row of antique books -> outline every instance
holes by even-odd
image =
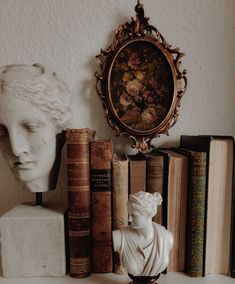
[[[125,270],[120,265],[118,255],[113,255],[112,244],[112,230],[121,228],[128,225],[127,202],[129,194],[139,191],[160,192],[163,197],[163,205],[158,208],[158,212],[153,221],[162,224],[174,234],[174,246],[171,253],[167,271],[184,272],[193,277],[203,276],[207,274],[226,274],[235,277],[235,235],[233,223],[233,206],[234,192],[233,188],[234,166],[234,141],[232,137],[212,136],[181,136],[179,147],[166,149],[158,148],[146,154],[126,155],[112,154],[112,140],[100,141],[94,140],[95,132],[89,129],[69,129],[66,133],[67,155],[68,190],[69,201],[68,210],[68,231],[70,262],[70,276],[75,277],[87,277],[91,272],[98,273],[112,272],[121,273]]]

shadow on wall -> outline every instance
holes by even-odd
[[[87,118],[88,123],[88,127],[90,127],[96,131],[96,139],[109,139],[115,137],[115,132],[109,126],[105,118],[105,114],[104,110],[102,106],[102,102],[98,95],[96,91],[96,83],[95,72],[100,68],[96,61],[95,54],[94,58],[88,63],[86,67],[89,68],[90,79],[82,81],[81,94],[77,94],[77,95],[81,101],[81,104],[86,106],[86,115],[90,115]]]
[[[46,202],[58,204],[64,203],[62,204],[67,204],[68,200],[67,185],[67,176],[66,157],[66,144],[65,144],[62,149],[60,170],[58,177],[56,189],[54,190],[43,193],[43,202]]]
[[[1,205],[0,208],[0,216],[5,213],[12,208],[22,202],[35,200],[34,199],[34,194],[32,193],[24,187],[22,183],[21,183],[16,180],[7,163],[4,159],[1,150],[0,152],[0,181],[1,179],[0,194]]]
[[[123,16],[115,10],[119,9],[119,5],[116,5],[116,9],[113,10],[113,21],[110,27],[110,33],[106,36],[102,34],[101,37],[105,39],[99,48],[95,52],[92,58],[87,63],[83,68],[88,70],[89,75],[89,79],[82,82],[81,89],[77,95],[77,99],[81,100],[81,105],[86,105],[86,116],[89,112],[88,123],[88,125],[84,127],[90,127],[96,131],[96,139],[104,139],[115,138],[116,135],[114,130],[109,126],[106,119],[104,110],[102,106],[102,102],[98,95],[96,91],[96,83],[95,72],[101,73],[100,64],[100,60],[95,57],[99,54],[101,49],[107,49],[112,43],[114,39],[116,30],[120,25],[125,23],[131,21],[131,16],[135,16],[134,7],[133,8],[133,14],[131,10],[129,18]],[[126,146],[124,142],[123,146],[128,148],[128,142]]]
[[[156,147],[163,148],[178,147],[179,145],[179,138],[178,140],[170,138],[171,137],[167,137],[167,141],[166,141],[159,143],[160,142],[159,139],[161,138],[156,138],[152,141],[155,148]]]

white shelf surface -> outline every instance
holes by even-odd
[[[0,277],[0,284],[127,284],[132,280],[126,275],[118,275],[111,273],[107,274],[93,274],[87,278],[80,279],[74,278],[68,276],[58,277],[45,277],[23,278],[8,278]],[[169,273],[166,275],[162,274],[160,278],[158,279],[157,283],[160,284],[235,284],[235,279],[222,275],[208,275],[205,277],[193,278],[181,273]]]

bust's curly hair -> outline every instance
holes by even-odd
[[[40,64],[35,64],[33,65],[8,65],[0,68],[0,95],[15,95],[26,101],[30,102],[40,109],[50,117],[54,123],[57,133],[59,133],[63,130],[70,127],[71,119],[70,97],[71,97],[68,87],[64,81],[57,77],[56,73],[50,71]]]
[[[151,218],[156,215],[157,211],[157,206],[161,205],[162,201],[161,193],[155,192],[152,194],[148,192],[145,192],[141,191],[136,193],[129,196],[128,204],[127,205],[129,214],[130,213],[136,213],[142,215],[144,215]]]

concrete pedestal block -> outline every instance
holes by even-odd
[[[8,277],[22,277],[45,276],[61,276],[65,274],[66,270],[65,245],[64,222],[64,217],[65,207],[55,208],[51,209],[43,207],[39,207],[25,204],[20,204],[5,214],[0,219],[1,249],[3,276]]]

